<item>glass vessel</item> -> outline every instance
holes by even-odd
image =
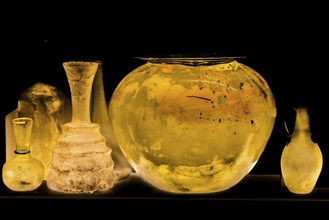
[[[145,181],[164,192],[183,194],[219,192],[230,188],[240,182],[252,169],[259,159],[270,137],[276,119],[276,107],[274,97],[265,79],[257,72],[251,68],[237,61],[236,57],[174,57],[142,58],[145,62],[125,76],[118,85],[112,95],[109,108],[112,116],[112,126],[117,141],[127,159],[139,176]]]
[[[311,132],[310,128],[308,111],[306,107],[295,107],[296,114],[295,123],[295,127],[290,140],[284,148],[282,153],[280,162],[281,168],[282,178],[285,185],[290,192],[297,194],[308,194],[312,192],[320,175],[322,169],[323,163],[323,159],[321,150],[318,144],[314,142],[311,137]]]
[[[12,119],[13,132],[15,143],[14,157],[6,161],[2,169],[2,178],[5,185],[10,189],[14,191],[23,192],[28,191],[32,191],[38,188],[42,183],[44,179],[45,171],[44,167],[41,161],[31,156],[30,147],[30,141],[32,129],[33,122],[33,118],[23,117]]]
[[[92,85],[98,66],[97,62],[72,61],[62,63],[70,86],[72,105],[72,118],[71,122],[62,124],[62,132],[57,140],[57,144],[54,148],[51,164],[48,175],[47,184],[48,188],[55,192],[75,194],[80,194],[103,193],[107,192],[114,186],[113,161],[111,155],[111,148],[106,145],[106,139],[100,132],[100,125],[91,122],[90,113],[90,101]]]
[[[95,63],[98,63],[98,67],[93,83],[91,97],[91,121],[100,125],[100,131],[106,138],[107,145],[112,149],[111,155],[114,162],[114,173],[116,181],[122,180],[128,177],[132,173],[132,168],[125,158],[114,137],[111,124],[110,123],[110,119],[108,111],[104,89],[103,74],[103,62],[99,60]]]

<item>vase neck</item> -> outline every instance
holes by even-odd
[[[64,62],[63,64],[68,80],[70,88],[71,93],[72,105],[72,123],[91,123],[90,116],[90,103],[91,91],[94,78],[98,67],[98,63],[94,62],[70,61],[72,62]]]
[[[293,132],[310,132],[309,116],[308,113],[307,108],[299,107],[301,108],[296,108],[296,116],[295,127],[295,131]]]
[[[33,122],[32,118],[24,117],[19,117],[21,118],[16,118],[12,120],[13,130],[14,135],[15,139],[16,146],[15,153],[25,153],[30,151],[30,140],[32,129]]]

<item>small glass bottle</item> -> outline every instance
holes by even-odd
[[[295,194],[307,194],[312,192],[315,186],[321,172],[323,164],[323,159],[321,151],[319,145],[311,140],[311,133],[310,128],[308,111],[306,107],[295,107],[296,114],[295,127],[293,133],[291,137],[291,141],[284,147],[281,157],[281,170],[283,181],[285,185],[289,191]]]
[[[35,158],[31,157],[30,148],[30,139],[32,130],[33,120],[32,118],[24,117],[19,117],[12,120],[13,131],[15,140],[15,146],[14,157],[6,161],[2,169],[2,178],[5,185],[10,189],[14,191],[23,192],[28,191],[32,191],[38,188],[42,183],[44,179],[45,172],[44,167],[41,161]]]

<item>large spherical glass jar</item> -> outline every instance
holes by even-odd
[[[274,97],[265,79],[255,70],[239,62],[233,57],[161,57],[159,58],[142,58],[145,62],[124,77],[113,92],[109,106],[114,134],[126,158],[140,177],[145,181],[160,190],[171,193],[188,194],[208,193],[219,192],[230,188],[238,183],[250,172],[257,162],[265,148],[274,126],[277,111]]]

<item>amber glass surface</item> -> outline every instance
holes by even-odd
[[[265,79],[255,70],[239,62],[233,57],[162,57],[160,58],[141,58],[147,62],[125,76],[114,91],[110,103],[109,109],[112,116],[112,123],[115,136],[128,161],[136,171],[144,180],[160,190],[173,193],[208,193],[226,190],[240,182],[251,170],[255,166],[263,151],[271,134],[276,119],[276,107],[274,97]]]

